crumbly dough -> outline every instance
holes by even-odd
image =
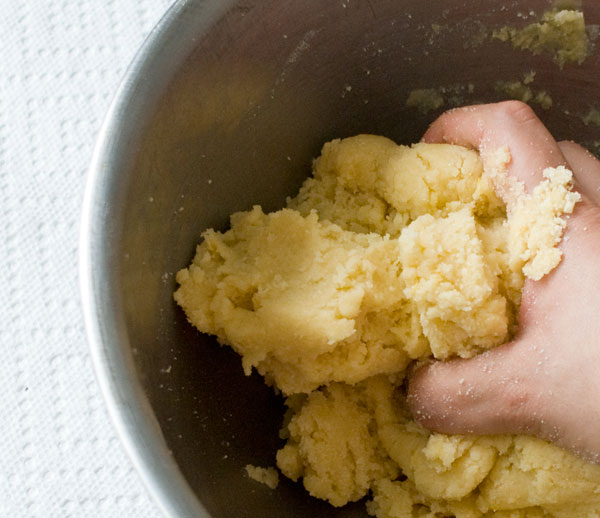
[[[589,110],[582,118],[583,123],[587,126],[590,125],[600,126],[600,111],[595,107],[591,107]]]
[[[568,61],[580,64],[591,54],[591,42],[586,27],[583,12],[578,10],[564,10],[548,11],[544,13],[540,22],[534,23],[520,29],[513,27],[506,26],[496,30],[492,33],[493,37],[502,41],[509,42],[516,48],[523,50],[528,50],[535,55],[545,52],[553,55],[553,60],[562,68]]]
[[[249,464],[245,466],[248,477],[260,483],[264,484],[271,489],[276,489],[279,483],[279,473],[275,468],[271,467],[263,468],[265,467],[256,466]]]
[[[527,103],[535,103],[545,110],[551,109],[553,102],[552,97],[544,90],[535,91],[530,85],[533,81],[531,73],[526,74],[523,81],[519,80],[506,81],[500,80],[495,83],[495,90],[503,94],[508,98],[518,100]]]
[[[485,169],[476,151],[444,144],[398,145],[382,137],[363,135],[327,143],[314,165],[314,174],[284,209],[266,215],[259,207],[233,215],[228,232],[206,231],[191,266],[177,273],[179,288],[174,296],[194,325],[240,353],[246,374],[255,368],[270,385],[287,395],[288,412],[280,435],[287,443],[277,454],[277,465],[285,476],[302,482],[310,494],[338,506],[371,495],[366,510],[379,518],[443,517],[472,518],[487,517],[600,516],[600,469],[548,443],[528,437],[464,437],[429,433],[411,420],[405,406],[401,383],[409,363],[430,358],[469,357],[506,341],[516,331],[516,316],[525,275],[537,280],[554,268],[561,258],[558,242],[579,195],[571,191],[571,172],[562,167],[543,171],[545,179],[530,194],[504,171],[510,156],[504,148],[487,156]]]
[[[433,88],[429,88],[425,89],[414,89],[409,94],[406,101],[406,106],[416,108],[423,114],[439,109],[444,105],[444,98],[439,91]]]
[[[410,108],[416,108],[422,115],[438,109],[445,105],[455,107],[466,104],[467,97],[473,94],[475,87],[472,83],[464,84],[459,84],[454,84],[439,86],[435,88],[415,89],[410,91],[405,104]]]

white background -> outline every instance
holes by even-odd
[[[77,279],[78,230],[85,178],[95,139],[104,115],[129,62],[151,29],[168,7],[172,0],[0,0],[0,493],[0,517],[21,518],[117,517],[160,518],[161,514],[142,485],[113,430],[97,387],[84,334]]]

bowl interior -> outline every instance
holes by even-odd
[[[562,71],[547,55],[533,56],[483,35],[494,27],[530,23],[552,4],[544,0],[485,3],[474,0],[455,2],[416,2],[408,0],[265,0],[255,2],[181,1],[161,28],[161,51],[145,53],[142,74],[130,76],[131,84],[121,120],[108,127],[116,141],[105,169],[105,199],[93,218],[98,230],[92,238],[98,257],[94,275],[102,281],[103,327],[123,326],[117,342],[102,345],[121,355],[131,378],[138,379],[144,393],[130,405],[150,404],[145,415],[128,433],[134,444],[137,431],[156,421],[170,452],[193,493],[212,517],[365,517],[362,502],[338,510],[308,496],[300,485],[283,479],[275,492],[246,478],[244,465],[274,466],[284,402],[255,375],[245,377],[236,354],[193,329],[172,299],[175,271],[188,265],[205,228],[227,229],[229,214],[260,204],[266,211],[282,207],[311,171],[311,162],[326,140],[361,133],[383,134],[401,143],[417,142],[427,126],[448,104],[426,114],[405,105],[413,89],[445,87],[451,102],[471,103],[496,101],[506,97],[495,90],[497,80],[521,80],[530,69],[536,72],[534,88],[546,90],[554,102],[549,111],[533,106],[558,139],[571,138],[590,145],[599,131],[581,120],[596,97],[600,65],[597,53],[580,66],[566,65]],[[600,4],[591,1],[583,4],[588,24],[600,21]],[[166,468],[155,462],[155,474]],[[143,455],[153,457],[161,452],[147,451]]]

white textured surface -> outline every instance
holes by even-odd
[[[94,376],[84,335],[77,283],[77,253],[79,222],[84,182],[95,138],[110,101],[127,66],[148,33],[168,7],[172,0],[0,0],[0,30],[2,45],[0,59],[0,353],[0,517],[21,518],[161,517],[127,458],[107,416]]]

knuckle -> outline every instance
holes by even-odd
[[[577,145],[574,141],[570,140],[560,140],[562,141],[558,141],[559,146],[570,146]]]
[[[527,104],[521,101],[515,100],[508,101],[505,101],[499,104],[499,107],[503,116],[509,120],[521,124],[529,123],[537,120],[537,116],[532,108]]]
[[[541,417],[536,406],[528,385],[523,379],[513,379],[511,385],[505,388],[502,399],[503,403],[502,413],[504,414],[504,420],[510,424],[511,428],[521,433],[529,433],[534,432],[539,424]]]
[[[573,141],[569,140],[563,140],[558,142],[558,145],[561,150],[564,150],[578,152],[586,151],[586,149]]]

